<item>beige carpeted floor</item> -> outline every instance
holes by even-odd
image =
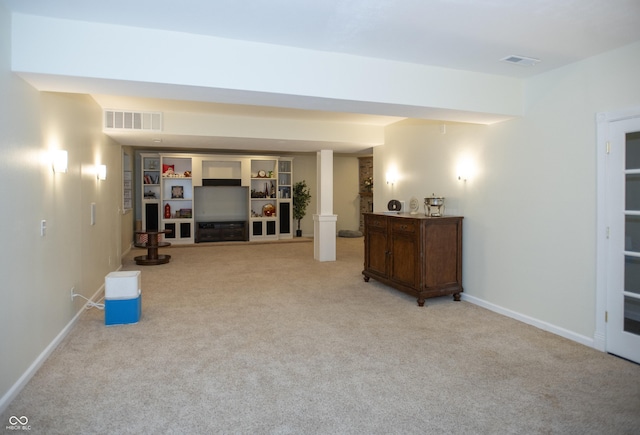
[[[465,302],[454,302],[448,297],[428,300],[426,308],[417,307],[415,299],[373,281],[365,283],[361,277],[363,248],[361,239],[337,239],[337,262],[314,262],[312,243],[217,245],[166,248],[173,258],[168,265],[141,267],[130,260],[141,251],[132,252],[125,261],[124,270],[142,270],[143,314],[139,324],[104,327],[104,313],[93,308],[84,314],[78,324],[4,413],[2,429],[11,415],[29,417],[30,433],[57,434],[189,433],[261,434],[635,434],[640,433],[640,366],[567,340]]]

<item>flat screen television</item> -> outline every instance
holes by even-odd
[[[249,219],[248,205],[249,201],[249,188],[245,186],[202,186],[194,188],[194,217],[196,222],[246,221]]]

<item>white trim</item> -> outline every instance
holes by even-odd
[[[606,331],[607,291],[608,267],[607,261],[608,257],[607,252],[608,247],[607,230],[610,221],[607,206],[607,188],[608,172],[607,143],[609,139],[609,126],[611,122],[640,117],[640,106],[618,111],[596,113],[597,140],[596,145],[596,253],[595,265],[596,277],[596,290],[594,348],[604,352],[606,348]]]
[[[81,315],[85,312],[89,300],[83,306],[53,340],[33,362],[29,367],[0,400],[0,414],[4,413],[11,403],[28,383],[42,365],[73,328]],[[104,291],[104,282],[96,293],[89,299],[94,300],[100,293]]]
[[[609,113],[597,113],[596,118],[597,135],[596,146],[596,252],[595,265],[596,279],[595,318],[594,347],[599,350],[606,351],[606,291],[608,271],[607,262],[607,237],[608,219],[606,206],[607,196],[607,149],[607,143],[609,135]]]
[[[497,313],[514,319],[552,333],[575,342],[591,347],[595,347],[595,340],[591,338],[573,332],[548,323],[496,305],[465,293],[461,293],[462,300],[469,302]]]

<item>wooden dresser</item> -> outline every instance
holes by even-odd
[[[373,278],[392,287],[417,297],[418,306],[423,306],[426,298],[435,297],[452,294],[455,301],[459,301],[462,291],[462,217],[451,216],[437,217],[427,217],[423,215],[371,213],[364,213],[365,254],[363,275],[366,282]]]

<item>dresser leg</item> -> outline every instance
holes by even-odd
[[[365,282],[369,282],[370,278],[371,277],[365,276],[363,278]]]
[[[424,307],[425,299],[421,298],[420,297],[417,301],[418,306],[420,307]]]
[[[454,293],[453,296],[454,301],[459,301],[461,300],[461,296],[460,293]]]

